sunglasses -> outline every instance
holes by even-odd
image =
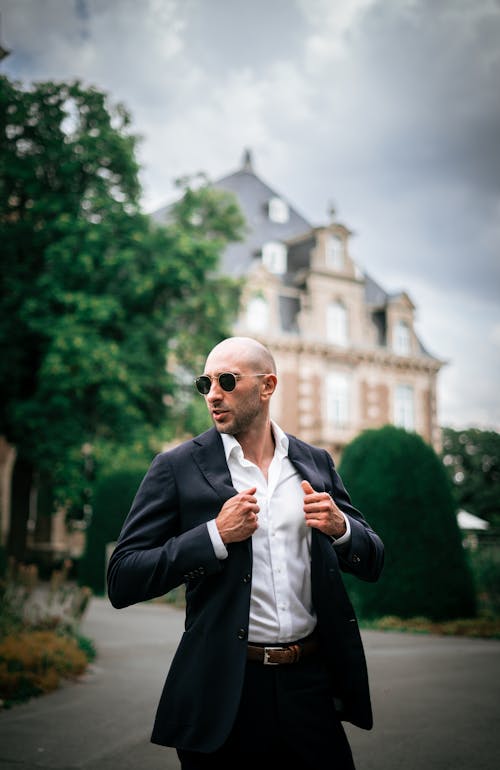
[[[244,375],[240,374],[235,374],[228,372],[224,372],[215,377],[211,377],[207,375],[203,375],[196,378],[194,382],[199,393],[206,396],[210,391],[213,380],[217,380],[221,389],[227,392],[230,392],[234,390],[239,379],[245,377],[256,377],[267,376],[267,373],[260,373]]]

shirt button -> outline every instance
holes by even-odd
[[[245,628],[241,627],[238,631],[237,636],[238,639],[243,640],[245,639],[247,635],[247,631]]]

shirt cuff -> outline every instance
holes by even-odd
[[[333,546],[338,546],[348,542],[351,536],[351,528],[349,518],[343,513],[346,526],[346,531],[343,535],[338,538],[331,538]]]
[[[215,518],[207,522],[207,528],[214,550],[216,557],[221,560],[228,558],[228,552],[221,537],[218,529],[216,523]]]

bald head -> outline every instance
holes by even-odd
[[[210,371],[210,362],[222,358],[227,358],[239,366],[244,366],[251,371],[263,373],[271,373],[276,374],[276,367],[274,359],[269,350],[259,342],[254,339],[247,337],[232,337],[224,340],[213,348],[207,358],[206,367],[206,371]]]

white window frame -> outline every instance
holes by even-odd
[[[393,332],[393,345],[392,345],[394,352],[400,355],[409,356],[411,352],[411,330],[409,325],[406,321],[399,319],[394,323]]]
[[[349,333],[348,312],[346,307],[343,302],[337,300],[329,302],[326,312],[326,337],[328,342],[347,348],[349,341]]]
[[[275,223],[282,224],[289,222],[289,205],[279,197],[273,197],[268,202],[268,212],[269,220]]]
[[[329,372],[326,377],[325,384],[325,394],[326,404],[325,415],[327,424],[333,427],[341,429],[348,427],[350,422],[351,402],[351,376],[345,372]]]
[[[325,260],[328,267],[334,270],[342,270],[344,266],[343,242],[336,236],[332,234],[328,234],[326,240]]]
[[[262,246],[262,260],[263,264],[271,273],[280,275],[286,273],[287,267],[287,249],[285,245],[278,241],[269,241]]]
[[[263,332],[269,329],[269,303],[263,296],[255,295],[249,299],[246,309],[246,324],[248,329],[254,332]]]
[[[400,384],[395,386],[394,397],[394,424],[409,431],[415,431],[415,390],[413,386],[408,384]]]

